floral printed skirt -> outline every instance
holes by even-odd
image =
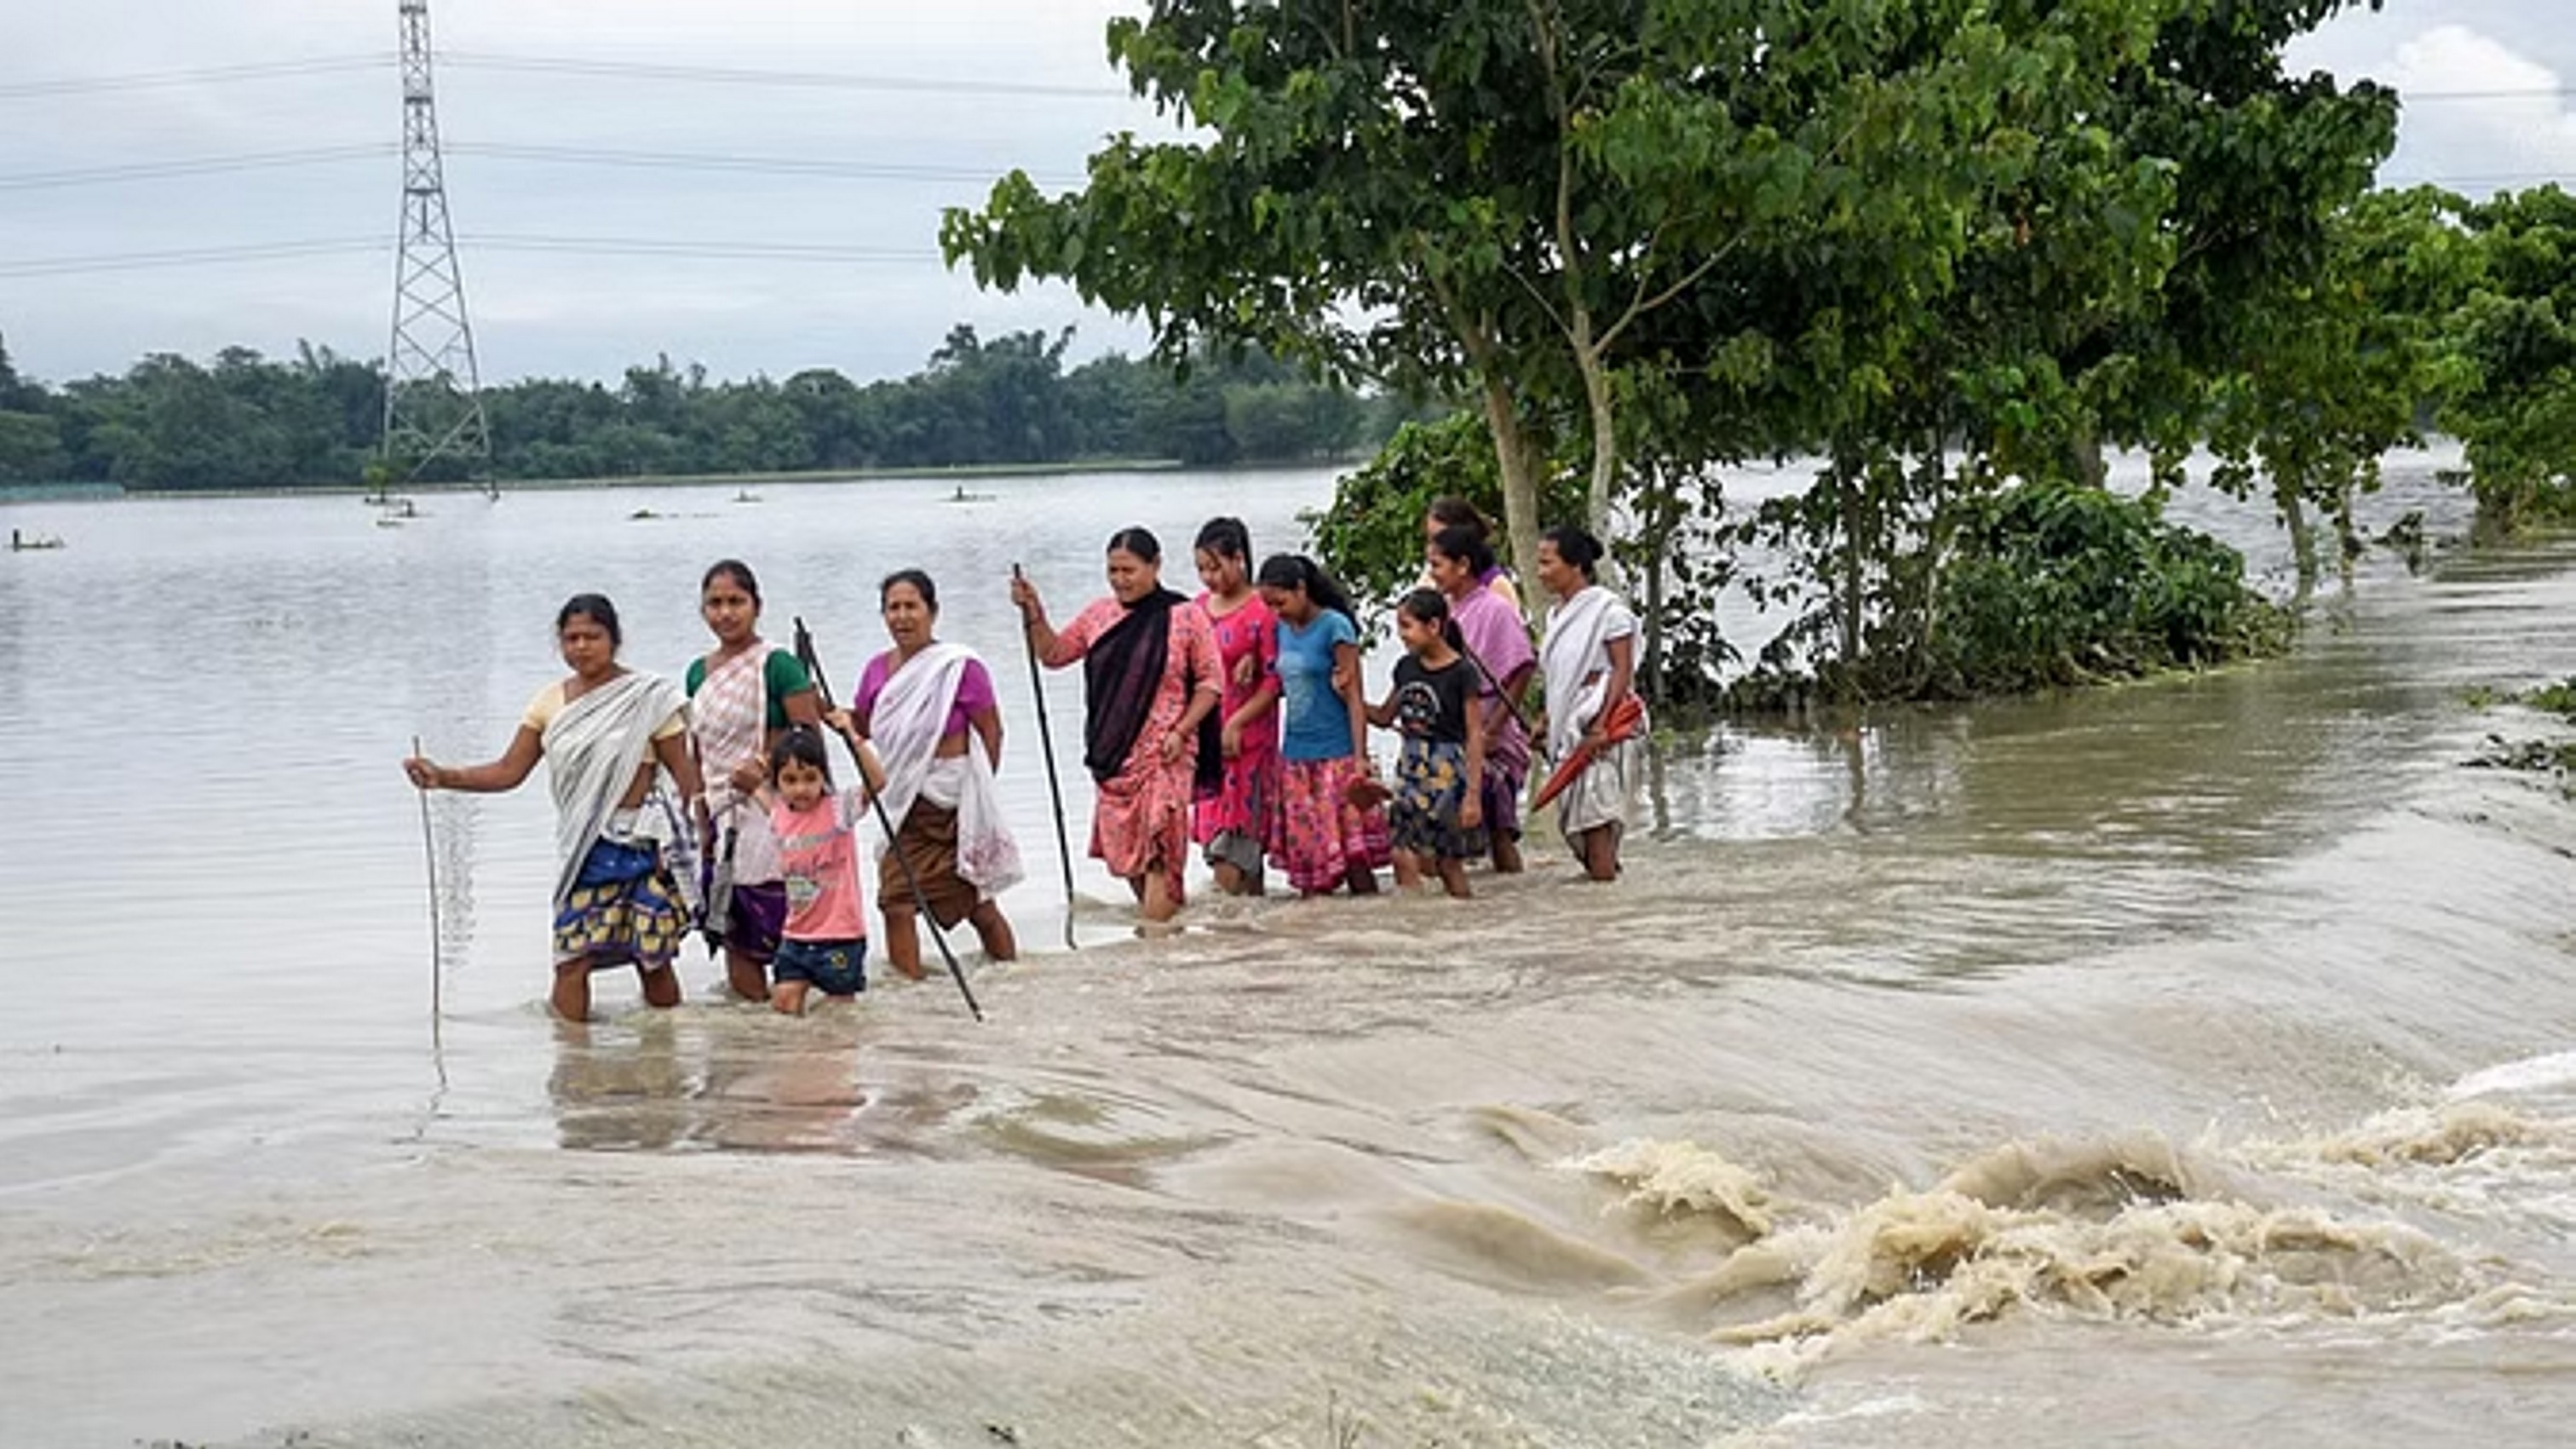
[[[1343,885],[1352,868],[1385,868],[1392,860],[1389,833],[1383,809],[1361,810],[1351,805],[1346,795],[1351,784],[1366,777],[1366,770],[1356,756],[1322,760],[1284,760],[1281,765],[1281,831],[1272,859],[1288,876],[1292,888],[1304,894],[1326,893]]]
[[[1189,851],[1189,813],[1192,767],[1186,755],[1176,762],[1138,766],[1131,760],[1129,770],[1099,784],[1089,853],[1120,878],[1135,879],[1157,869],[1164,874],[1174,902],[1183,901],[1183,874]]]
[[[1465,746],[1407,737],[1399,756],[1390,811],[1394,847],[1424,857],[1467,859],[1482,855],[1487,847],[1484,829],[1463,829],[1458,823],[1459,809],[1468,796]]]

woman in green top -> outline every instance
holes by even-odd
[[[736,995],[754,1001],[768,1001],[767,967],[777,948],[787,906],[778,846],[764,809],[730,784],[734,768],[748,758],[766,760],[773,743],[791,724],[818,724],[821,707],[806,670],[791,651],[771,645],[757,634],[762,601],[757,580],[746,564],[729,558],[712,565],[701,582],[701,614],[718,641],[716,649],[689,665],[684,684],[693,702],[690,731],[707,789],[700,821],[715,879],[730,881],[729,903],[709,899],[706,927],[723,944],[729,985]]]

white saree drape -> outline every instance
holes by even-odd
[[[1611,668],[1608,645],[1617,638],[1634,638],[1638,627],[1634,614],[1608,589],[1593,584],[1550,609],[1540,656],[1548,709],[1548,741],[1551,757],[1560,762],[1569,756],[1603,710]],[[1623,825],[1631,810],[1644,750],[1642,727],[1637,735],[1603,750],[1556,801],[1560,829],[1570,837],[1604,825]]]
[[[650,751],[653,731],[686,707],[686,696],[676,683],[652,674],[626,673],[587,691],[557,714],[541,736],[557,818],[556,841],[560,865],[553,895],[558,909],[569,899],[589,850],[603,836],[626,840],[636,833],[635,812],[622,812],[616,807]]]
[[[971,739],[963,756],[942,760],[935,758],[968,663],[978,660],[974,652],[958,644],[933,643],[893,669],[870,711],[870,735],[887,775],[883,799],[888,818],[899,828],[917,799],[958,811],[958,875],[991,900],[1024,877],[1018,846],[1004,823],[990,763],[979,742]]]

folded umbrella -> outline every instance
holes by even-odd
[[[1593,761],[1596,751],[1586,743],[1577,745],[1556,767],[1535,796],[1531,806],[1533,810],[1543,808],[1569,787]],[[1616,744],[1635,736],[1644,723],[1645,710],[1642,702],[1634,693],[1623,695],[1600,723],[1607,744]]]

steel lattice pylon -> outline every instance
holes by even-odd
[[[400,0],[404,121],[402,217],[396,259],[393,317],[388,354],[382,456],[387,467],[405,481],[433,472],[488,481],[491,446],[488,423],[479,391],[479,373],[444,185],[434,95],[428,0]]]

